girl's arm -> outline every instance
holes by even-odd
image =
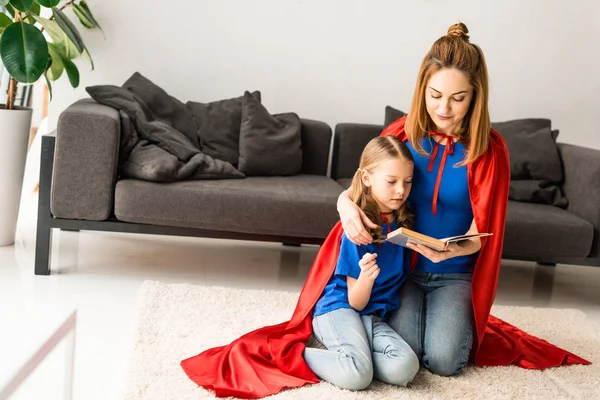
[[[347,189],[339,195],[337,203],[337,208],[344,232],[350,241],[358,245],[365,245],[372,242],[372,238],[365,226],[375,229],[377,227],[350,198],[349,189]]]
[[[375,261],[377,254],[366,253],[359,262],[361,270],[359,277],[356,279],[347,276],[348,294],[348,301],[351,307],[358,311],[362,311],[367,305],[370,299],[371,294],[374,282],[380,271],[378,266]]]

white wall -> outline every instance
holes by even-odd
[[[600,110],[600,2],[593,0],[566,2],[559,0],[452,1],[434,0],[354,0],[168,0],[88,0],[106,34],[106,40],[97,32],[82,32],[96,63],[95,72],[81,61],[82,83],[77,90],[71,89],[65,77],[54,84],[54,98],[50,106],[50,127],[54,126],[59,113],[77,98],[86,97],[85,86],[100,84],[120,85],[135,71],[141,72],[180,100],[210,101],[241,95],[245,89],[261,90],[264,103],[271,113],[295,111],[302,117],[322,120],[332,125],[341,122],[383,123],[384,107],[389,105],[408,110],[419,65],[429,46],[459,19],[469,27],[472,41],[482,47],[486,56],[491,80],[491,112],[493,121],[529,117],[547,117],[552,119],[553,127],[561,130],[559,141],[600,148],[600,126],[597,121]]]

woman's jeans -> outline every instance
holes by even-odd
[[[314,335],[327,349],[306,348],[304,352],[304,358],[308,365],[318,377],[344,389],[355,390],[362,390],[369,386],[373,378],[385,382],[396,385],[405,386],[414,378],[420,367],[418,358],[407,343],[382,319],[373,315],[361,315],[353,309],[342,308],[315,317],[312,322]]]
[[[408,343],[427,369],[436,374],[444,376],[454,375],[463,369],[468,361],[473,339],[473,312],[471,290],[472,273],[455,273],[433,274],[414,270],[402,287],[400,293],[400,309],[392,313],[388,322],[393,329]]]

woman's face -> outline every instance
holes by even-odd
[[[460,127],[463,119],[468,112],[473,95],[473,89],[466,74],[454,68],[446,68],[440,70],[432,75],[427,85],[425,92],[426,108],[430,117],[436,125],[438,131],[447,134],[454,134]]]

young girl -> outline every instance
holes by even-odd
[[[405,386],[412,380],[419,368],[418,358],[407,343],[386,323],[390,313],[400,307],[399,291],[408,274],[410,261],[408,249],[382,241],[384,234],[411,223],[411,216],[405,204],[410,191],[413,174],[413,158],[409,149],[402,141],[393,136],[375,138],[368,143],[361,156],[360,167],[355,174],[350,189],[352,200],[380,227],[372,231],[376,243],[365,245],[356,245],[342,234],[339,255],[335,271],[315,306],[312,323],[314,336],[328,349],[305,348],[304,360],[317,376],[342,388],[353,390],[364,390],[374,378],[391,384]]]

